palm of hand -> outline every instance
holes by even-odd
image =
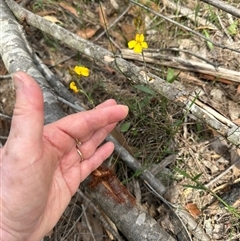
[[[1,208],[2,222],[0,225],[0,231],[3,230],[5,237],[11,237],[11,240],[38,240],[51,230],[58,220],[68,204],[72,196],[76,191],[80,183],[110,155],[113,150],[113,143],[106,143],[100,147],[99,146],[106,136],[115,126],[118,121],[126,117],[127,113],[127,108],[117,104],[112,100],[107,101],[100,105],[96,109],[89,111],[75,114],[64,118],[52,124],[43,127],[43,110],[42,95],[38,86],[30,76],[19,72],[20,77],[25,79],[17,91],[17,99],[14,112],[10,134],[7,142],[4,147],[0,149],[1,181]],[[81,159],[76,150],[76,138],[83,143],[79,148],[84,157],[84,161],[80,163]],[[19,87],[17,82],[20,81],[15,79],[15,84]]]

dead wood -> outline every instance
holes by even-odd
[[[155,52],[151,51],[152,52],[144,51],[144,58],[140,55],[135,54],[129,49],[122,49],[121,51],[123,59],[128,59],[142,61],[149,63],[159,64],[159,66],[166,66],[176,68],[181,70],[199,73],[205,74],[211,76],[212,76],[215,81],[218,81],[218,79],[223,79],[230,80],[233,82],[240,83],[240,72],[235,71],[220,67],[214,66],[208,63],[199,62],[191,60],[184,59],[182,58],[157,54],[157,49]]]

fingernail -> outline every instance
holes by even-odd
[[[23,81],[20,74],[17,72],[15,74],[14,72],[11,76],[14,82],[14,84],[15,88],[19,90],[20,89],[23,87]]]
[[[129,111],[129,107],[127,105],[123,105],[123,107],[127,113]]]

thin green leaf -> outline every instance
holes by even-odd
[[[199,190],[205,190],[207,189],[203,186],[193,185],[182,185],[185,187]]]
[[[214,49],[213,48],[213,44],[209,41],[207,41],[207,45],[210,50]],[[205,36],[206,36],[206,38],[210,39],[210,37],[208,31],[204,29],[203,31]]]
[[[195,22],[197,22],[197,18],[200,11],[200,5],[198,2],[195,9]]]
[[[192,179],[193,181],[197,181],[202,175],[204,173],[199,173],[201,174],[198,174],[194,177]]]
[[[128,131],[131,125],[131,122],[126,122],[122,124],[120,128],[120,132],[122,132],[123,133]]]
[[[174,168],[175,170],[183,176],[187,178],[190,178],[191,180],[191,176],[183,170],[182,170],[178,168]]]
[[[172,83],[176,80],[180,73],[180,72],[177,74],[176,75],[174,69],[170,68],[168,68],[167,73],[167,78],[166,76],[167,82]]]
[[[151,95],[153,96],[157,95],[155,94],[157,93],[148,87],[144,85],[135,85],[134,87],[139,90],[143,92]]]

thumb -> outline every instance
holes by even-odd
[[[12,75],[16,90],[16,101],[13,113],[11,128],[9,136],[7,143],[12,142],[18,145],[22,145],[26,146],[30,144],[31,146],[40,142],[42,137],[44,118],[43,109],[43,98],[41,90],[36,81],[32,77],[27,74],[23,72],[17,72]]]

